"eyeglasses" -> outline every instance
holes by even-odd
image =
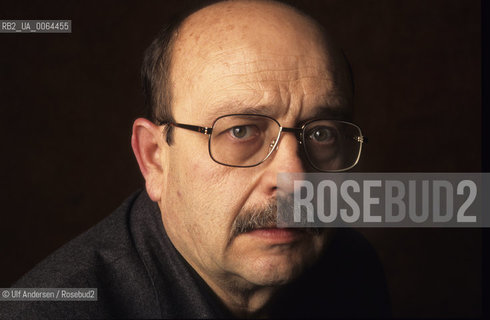
[[[283,132],[294,133],[302,146],[307,159],[311,166],[317,170],[327,172],[338,172],[350,169],[356,165],[360,157],[362,146],[368,140],[362,134],[361,129],[356,125],[347,121],[333,120],[312,120],[307,122],[300,128],[293,128],[283,127],[274,118],[264,115],[242,114],[231,114],[218,117],[211,127],[207,127],[178,123],[167,123],[173,126],[198,132],[209,136],[208,146],[210,157],[216,162],[222,165],[234,167],[254,167],[267,160],[277,146]]]

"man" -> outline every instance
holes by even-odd
[[[114,214],[51,256],[16,283],[16,287],[92,287],[98,289],[98,302],[8,302],[0,310],[0,316],[51,317],[132,317],[155,318],[193,317],[356,316],[385,316],[389,314],[387,298],[380,266],[371,248],[356,234],[349,231],[282,229],[275,227],[276,199],[282,195],[277,183],[277,174],[281,172],[340,171],[356,165],[362,141],[353,141],[341,152],[335,149],[336,137],[330,123],[356,131],[356,126],[343,121],[351,115],[353,89],[347,64],[341,52],[312,19],[284,4],[262,1],[233,1],[216,3],[193,13],[155,40],[148,50],[143,67],[145,88],[152,121],[141,118],[134,121],[132,146],[146,184],[146,191],[133,195]]]

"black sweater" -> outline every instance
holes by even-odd
[[[175,249],[164,230],[158,206],[142,191],[132,195],[111,215],[52,254],[19,280],[13,287],[22,288],[98,288],[98,301],[29,301],[0,301],[0,318],[162,318],[214,318],[231,317],[230,313],[213,292]],[[322,258],[302,276],[282,290],[270,304],[270,317],[385,317],[390,315],[389,301],[382,268],[372,247],[359,233],[348,229],[339,229]]]

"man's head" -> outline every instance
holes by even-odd
[[[301,172],[313,170],[301,153],[297,138],[294,134],[284,133],[266,161],[257,166],[245,168],[229,167],[217,163],[209,156],[207,135],[177,127],[173,128],[171,144],[166,139],[168,124],[158,125],[144,119],[137,119],[134,124],[132,144],[146,183],[146,189],[152,200],[159,204],[165,229],[175,247],[228,306],[252,310],[260,309],[275,288],[292,280],[319,257],[324,247],[327,235],[319,233],[274,229],[275,203],[278,192],[276,175],[280,172]],[[156,111],[167,118],[158,120],[210,127],[218,117],[228,114],[254,113],[275,118],[283,127],[297,127],[319,116],[323,118],[350,114],[352,89],[347,65],[341,53],[315,22],[291,7],[274,2],[262,1],[229,1],[217,3],[199,10],[186,18],[169,40],[171,50],[166,57],[170,63],[165,71],[168,79],[163,101],[170,103],[166,112]],[[154,108],[165,107],[163,103]]]

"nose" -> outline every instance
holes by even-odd
[[[305,172],[305,163],[301,156],[301,146],[298,140],[293,133],[286,132],[282,132],[278,142],[269,158],[271,168],[272,167],[279,172],[285,172],[289,173],[298,172]]]
[[[298,180],[302,179],[305,169],[305,159],[302,159],[301,153],[302,147],[293,133],[283,132],[280,137],[279,142],[275,145],[274,149],[267,160],[261,165],[265,167],[261,178],[262,182],[261,185],[265,192],[268,196],[285,195],[291,194],[294,189],[294,180]]]

